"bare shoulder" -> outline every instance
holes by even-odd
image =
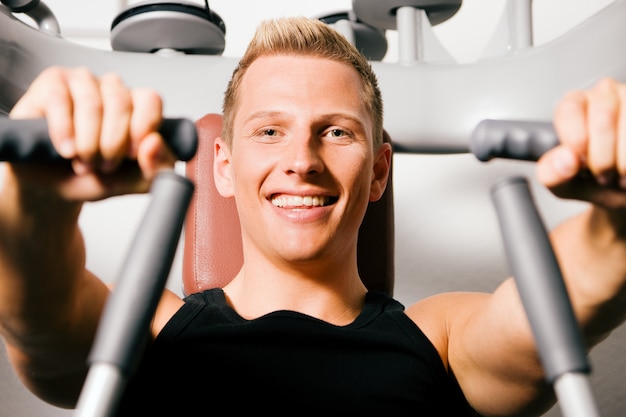
[[[414,321],[435,347],[446,367],[448,367],[448,351],[450,330],[458,325],[459,323],[464,322],[484,303],[490,294],[474,292],[448,292],[430,296],[419,301],[413,304],[406,309],[406,314]]]
[[[165,289],[162,295],[152,323],[152,334],[154,338],[163,328],[171,318],[182,306],[184,302],[177,294],[167,289]]]

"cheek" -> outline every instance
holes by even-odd
[[[336,161],[336,173],[338,178],[343,178],[345,186],[350,189],[352,193],[356,193],[359,198],[364,197],[364,194],[368,196],[367,199],[369,199],[369,193],[372,176],[372,159],[360,154],[356,154],[354,155],[346,155],[342,158]]]
[[[239,154],[233,158],[232,173],[233,182],[236,193],[248,192],[253,188],[258,193],[258,189],[271,170],[271,161],[266,157],[249,152]]]

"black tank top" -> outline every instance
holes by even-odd
[[[289,415],[468,416],[473,415],[458,387],[447,373],[435,348],[410,318],[404,312],[404,307],[397,301],[381,293],[369,292],[361,314],[349,325],[337,326],[303,314],[290,311],[277,311],[253,320],[244,319],[228,306],[222,289],[213,289],[187,297],[183,306],[171,319],[145,353],[118,406],[119,416],[207,416],[219,413],[234,415],[238,413],[267,413],[271,415]]]

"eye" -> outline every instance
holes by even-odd
[[[255,131],[251,138],[256,141],[262,143],[273,143],[277,142],[281,140],[281,131],[275,128],[263,127]]]
[[[343,144],[348,144],[354,142],[354,137],[351,131],[345,130],[341,128],[330,128],[325,131],[324,135],[325,139],[334,143]]]
[[[340,138],[346,136],[347,134],[344,130],[338,129],[332,129],[329,133],[332,137],[336,138]]]

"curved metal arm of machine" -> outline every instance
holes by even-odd
[[[621,53],[626,32],[623,17],[626,13],[626,0],[616,1],[556,38],[544,44],[522,49],[514,53],[460,65],[456,62],[399,64],[373,61],[372,66],[377,75],[385,104],[385,127],[394,141],[395,151],[410,153],[445,153],[468,152],[468,136],[480,120],[521,118],[527,120],[548,120],[552,116],[553,104],[569,90],[588,86],[604,75],[626,80],[626,54]],[[209,112],[221,112],[223,91],[238,61],[237,57],[180,54],[174,59],[155,54],[100,50],[75,44],[62,38],[37,31],[15,18],[5,5],[0,5],[0,112],[8,112],[38,74],[45,68],[53,65],[68,66],[86,66],[96,73],[117,72],[129,86],[150,86],[157,89],[169,107],[194,120]]]
[[[53,146],[48,135],[48,127],[45,119],[11,119],[5,116],[0,116],[0,161],[19,162],[34,162],[58,160],[62,159]],[[189,161],[196,153],[198,140],[195,125],[191,120],[183,118],[165,118],[160,126],[159,131],[169,147],[180,161]]]
[[[45,33],[56,36],[60,36],[60,26],[56,17],[52,11],[48,7],[45,3],[39,0],[0,0],[0,2],[10,9],[14,13],[23,13],[31,18],[36,24],[39,30]]]
[[[9,8],[12,12],[16,12],[21,13],[30,11],[39,6],[41,0],[1,0],[0,2]]]

